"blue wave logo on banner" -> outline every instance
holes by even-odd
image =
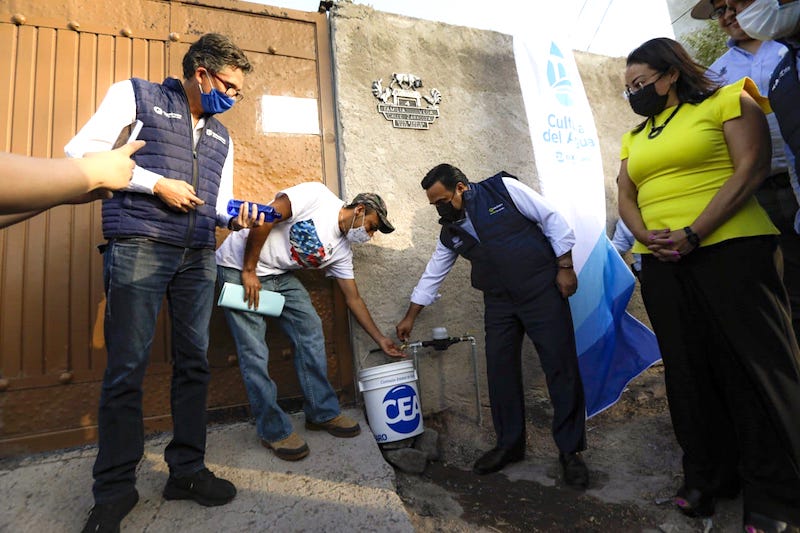
[[[555,94],[557,101],[564,106],[572,106],[573,102],[572,89],[573,91],[573,85],[571,81],[568,77],[563,54],[555,43],[551,43],[550,53],[550,57],[547,64],[547,78],[549,83]]]
[[[634,278],[627,266],[604,234],[597,241],[590,255],[579,274],[579,290],[570,299],[575,331],[580,370],[584,386],[587,415],[591,417],[614,404],[619,398],[629,382],[660,359],[660,352],[655,335],[644,325],[627,312],[626,308],[634,289]]]

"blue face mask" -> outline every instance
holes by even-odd
[[[217,114],[222,113],[230,109],[235,102],[234,98],[229,97],[224,93],[213,87],[209,93],[203,93],[202,86],[200,86],[201,105],[205,113],[210,114]]]
[[[201,104],[204,111],[209,114],[217,114],[225,112],[232,107],[235,102],[235,99],[229,97],[217,89],[212,88],[211,92],[207,94],[201,92]]]

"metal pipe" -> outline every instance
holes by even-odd
[[[470,342],[471,346],[471,354],[473,370],[476,412],[477,416],[477,424],[482,426],[482,413],[480,401],[480,389],[477,356],[477,343],[475,337],[471,335],[466,335],[459,337],[449,337],[424,341],[417,341],[405,343],[401,345],[401,350],[411,349],[414,363],[414,367],[417,373],[418,391],[420,398],[420,405],[424,405],[421,398],[422,393],[421,372],[419,366],[418,350],[422,347],[431,347],[438,351],[442,351],[446,350],[453,344],[464,341]],[[370,353],[382,351],[380,347],[369,351]]]
[[[414,366],[417,376],[417,380],[419,400],[420,405],[424,405],[422,401],[422,393],[421,372],[419,368],[418,355],[418,349],[421,345],[420,341],[411,344],[412,350],[412,354],[414,362]]]
[[[471,344],[471,350],[473,369],[474,380],[475,400],[477,419],[477,424],[482,426],[482,413],[480,401],[480,396],[479,377],[478,372],[476,340],[474,336],[469,335],[458,338],[462,341],[469,341]]]

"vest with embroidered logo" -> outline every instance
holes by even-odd
[[[795,169],[800,173],[800,104],[800,80],[798,80],[797,60],[798,48],[787,42],[781,42],[789,49],[773,72],[769,87],[769,101],[778,121],[782,136],[795,157]]]
[[[521,300],[536,296],[541,291],[553,285],[557,272],[556,257],[551,245],[537,223],[525,217],[517,208],[503,182],[504,177],[516,178],[505,172],[501,172],[483,181],[470,184],[470,188],[462,193],[466,211],[478,237],[477,241],[457,223],[443,222],[440,237],[442,244],[471,262],[471,283],[474,288],[490,294],[504,295]]]
[[[161,85],[133,77],[132,82],[136,103],[136,118],[144,123],[138,138],[147,144],[133,155],[136,165],[167,178],[182,180],[194,186],[196,195],[206,203],[187,213],[182,213],[171,209],[155,195],[127,191],[115,192],[113,198],[103,201],[103,233],[105,238],[145,237],[160,242],[190,248],[215,248],[216,205],[222,170],[230,145],[230,139],[226,128],[213,117],[207,117],[200,139],[194,147],[192,121],[187,99],[181,81],[174,78],[167,78]]]

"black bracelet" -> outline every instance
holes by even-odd
[[[688,226],[683,228],[683,229],[686,234],[688,242],[695,248],[700,247],[700,238],[692,229]]]

